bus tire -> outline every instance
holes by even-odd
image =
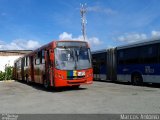
[[[30,82],[27,74],[26,76],[26,83],[29,84]]]
[[[43,78],[43,85],[45,89],[49,89],[50,88],[50,84],[49,80],[46,79],[44,75]]]
[[[141,75],[137,73],[135,74],[133,74],[132,77],[132,84],[138,86],[142,86],[143,84],[143,80]]]
[[[71,87],[74,89],[77,89],[81,86],[79,85],[75,85]]]

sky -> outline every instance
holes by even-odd
[[[68,39],[73,40],[83,40],[81,29],[80,4],[86,4],[87,11],[86,16],[87,21],[86,28],[86,33],[87,37],[86,41],[88,41],[91,47],[91,50],[97,50],[104,49],[135,42],[139,41],[150,40],[160,38],[160,0],[0,0],[0,50],[32,50],[37,48],[54,40],[64,40]]]

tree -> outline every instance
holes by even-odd
[[[13,67],[9,66],[6,66],[5,69],[5,80],[11,80],[12,78]]]
[[[13,67],[9,66],[5,66],[5,72],[0,71],[0,81],[5,80],[11,80],[12,79],[13,71]]]

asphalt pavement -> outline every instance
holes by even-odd
[[[0,113],[14,113],[21,114],[25,113],[30,114],[53,114],[60,113],[83,114],[83,113],[87,114],[91,113],[92,114],[99,114],[108,113],[106,114],[114,113],[114,114],[118,113],[122,114],[127,113],[131,113],[133,114],[138,113],[153,114],[160,113],[160,87],[156,86],[135,86],[123,84],[104,82],[100,82],[96,81],[91,85],[84,85],[77,89],[69,88],[65,88],[46,90],[40,85],[36,84],[28,85],[24,83],[15,81],[11,81],[9,82],[0,82]]]

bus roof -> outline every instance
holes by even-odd
[[[50,42],[42,46],[41,46],[38,48],[29,52],[29,53],[24,54],[24,55],[14,61],[17,61],[23,58],[23,57],[30,56],[34,55],[35,53],[44,48],[51,46],[53,46],[54,43],[59,42],[74,42],[87,43],[88,46],[88,42],[86,41],[84,41],[80,40],[82,41],[78,40],[54,40]]]
[[[107,49],[104,49],[100,50],[92,51],[92,54],[95,54],[107,52]]]
[[[160,39],[153,39],[155,40],[151,39],[153,40],[147,40],[139,42],[132,43],[125,45],[119,46],[118,45],[117,50],[129,48],[136,47],[140,46],[153,44],[160,43]]]

